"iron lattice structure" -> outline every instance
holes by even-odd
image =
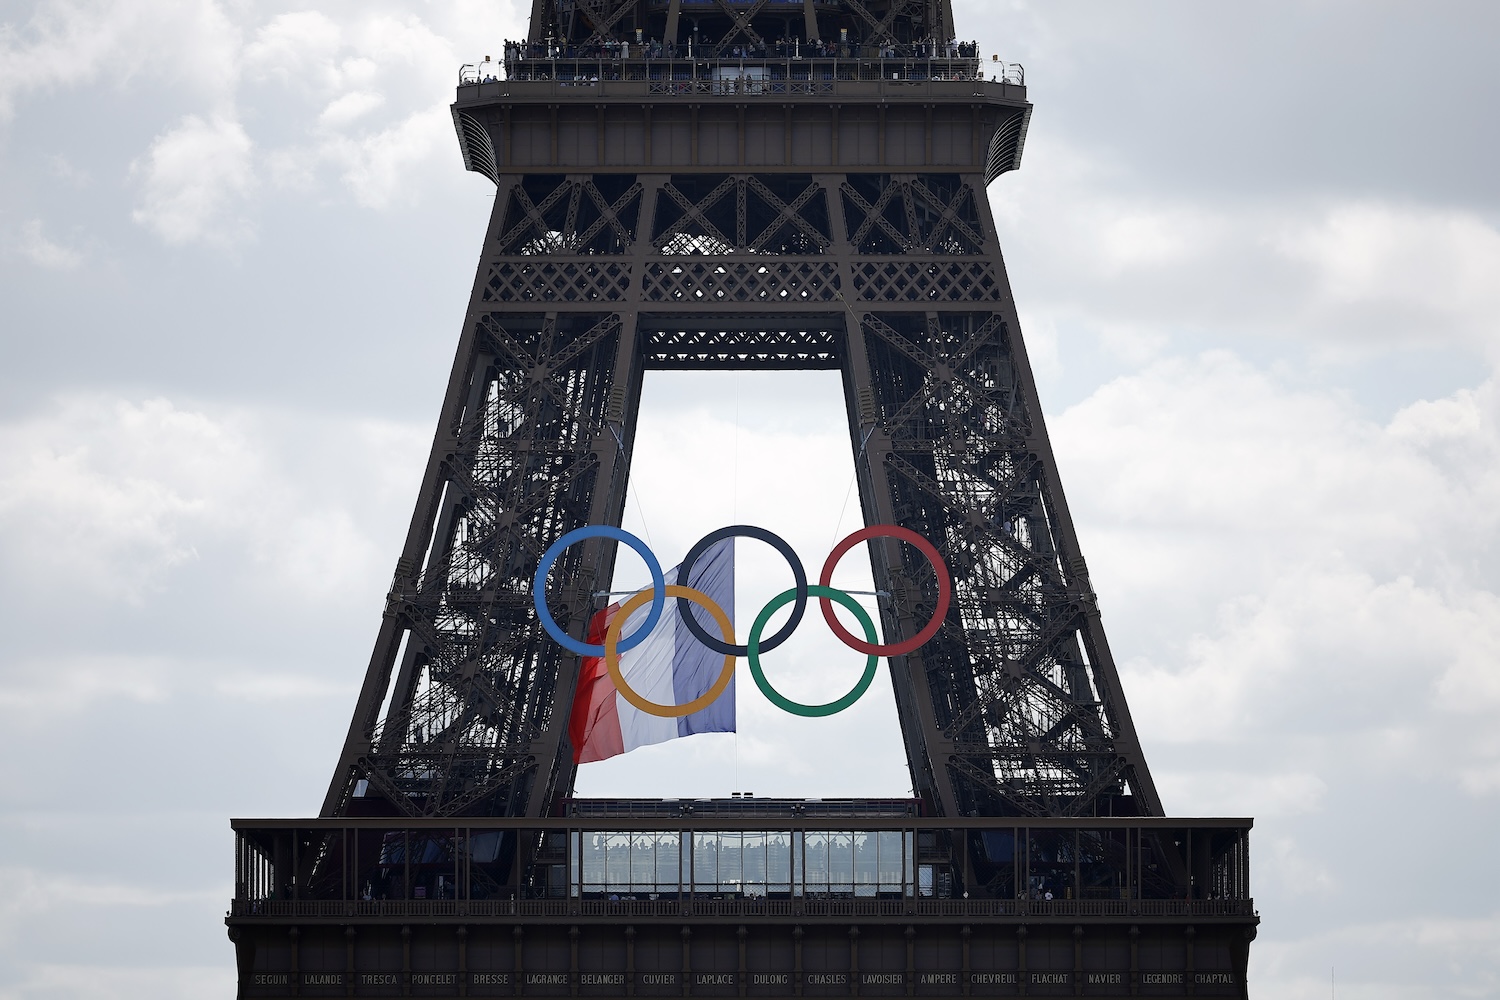
[[[442,414],[357,706],[319,819],[235,819],[235,890],[227,920],[244,1000],[297,997],[1247,996],[1248,951],[1259,921],[1250,893],[1249,820],[1165,817],[1136,737],[1058,475],[986,197],[986,185],[1019,166],[1031,111],[1020,67],[981,63],[974,46],[956,41],[946,0],[535,0],[528,39],[506,43],[502,61],[463,68],[452,113],[465,165],[497,186]],[[621,522],[645,371],[822,368],[840,372],[864,521],[908,527],[937,545],[952,574],[953,598],[935,638],[889,665],[916,797],[896,800],[576,800],[567,725],[579,664],[539,626],[531,582],[543,553],[570,529]],[[938,588],[922,554],[887,539],[870,547],[885,636],[910,636],[932,617]],[[614,544],[595,539],[564,550],[543,595],[555,619],[580,637],[613,573]]]
[[[890,665],[915,791],[934,816],[1162,815],[1130,718],[1059,479],[988,205],[985,185],[1019,165],[1030,111],[1022,86],[986,81],[975,53],[952,42],[948,4],[919,0],[813,2],[537,0],[528,45],[509,47],[506,81],[471,77],[453,111],[466,165],[497,183],[494,206],[434,444],[369,669],[322,815],[546,816],[571,792],[574,774],[565,729],[578,663],[544,635],[532,609],[531,578],[542,552],[563,533],[588,523],[620,523],[644,371],[652,369],[823,368],[842,372],[865,522],[905,525],[936,543],[953,572],[955,600],[936,639]],[[932,613],[936,586],[920,555],[890,542],[871,548],[886,635],[908,634]],[[552,575],[547,601],[557,619],[579,635],[612,571],[613,546],[594,542],[571,548]],[[682,33],[677,18],[692,17],[697,51],[688,59],[629,54],[632,41]]]

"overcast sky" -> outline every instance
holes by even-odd
[[[1062,471],[1146,753],[1171,813],[1255,816],[1253,883],[1263,921],[1250,973],[1258,997],[1342,998],[1500,997],[1500,667],[1500,183],[1499,6],[1481,2],[956,2],[961,34],[1025,68],[1035,110],[1022,169],[989,190]],[[347,724],[426,454],[494,188],[462,167],[447,108],[457,71],[525,30],[513,2],[327,2],[314,9],[253,0],[0,1],[0,931],[0,999],[181,1000],[232,995],[232,952],[220,921],[232,886],[228,816],[315,814]],[[784,532],[813,566],[858,516],[836,378],[806,375],[648,378],[629,520],[671,562],[700,534],[735,517]],[[686,739],[583,769],[584,794],[905,794],[908,783],[885,679],[853,711],[826,723],[791,720],[740,686],[740,734]],[[793,694],[835,690],[854,676],[858,658],[801,637],[776,668]],[[746,590],[775,586],[774,564],[746,556]],[[683,463],[692,448],[721,461]]]

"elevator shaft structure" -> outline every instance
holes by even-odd
[[[1138,741],[1060,480],[987,199],[987,185],[1020,166],[1031,112],[1021,67],[982,61],[977,44],[956,40],[949,0],[534,0],[529,36],[462,70],[452,116],[466,168],[494,182],[495,197],[434,441],[359,698],[319,819],[236,821],[236,894],[228,922],[240,963],[241,995],[1245,995],[1248,948],[1258,922],[1249,893],[1248,819],[1167,819]],[[568,722],[580,660],[546,635],[532,603],[541,556],[569,530],[621,523],[645,372],[688,371],[827,369],[840,372],[864,522],[911,529],[936,546],[952,577],[952,599],[933,639],[888,663],[914,791],[911,800],[576,800]],[[869,543],[884,636],[913,636],[940,605],[934,569],[918,550],[886,537]],[[556,622],[579,639],[612,581],[615,543],[595,537],[563,551],[541,595]]]

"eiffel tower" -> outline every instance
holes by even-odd
[[[950,0],[534,0],[529,37],[462,71],[452,112],[465,167],[494,181],[496,195],[434,442],[353,718],[319,818],[236,821],[235,894],[227,924],[236,946],[240,996],[1247,996],[1248,949],[1259,922],[1249,892],[1248,819],[1168,819],[1141,751],[1058,475],[987,200],[986,185],[1020,165],[1031,114],[1023,72],[957,41]],[[574,528],[621,523],[644,373],[648,370],[826,369],[840,371],[865,524],[907,528],[934,544],[951,574],[951,602],[921,551],[886,538],[869,545],[884,636],[911,636],[937,615],[942,624],[927,644],[888,661],[914,790],[910,800],[578,800],[568,725],[580,660],[548,637],[533,606],[533,577],[546,550]],[[555,622],[581,638],[612,578],[615,543],[596,537],[564,550],[541,595]]]

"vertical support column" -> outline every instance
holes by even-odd
[[[460,997],[466,997],[468,984],[467,955],[467,943],[468,931],[466,926],[461,925],[455,930],[458,941],[458,993]]]
[[[742,997],[747,996],[747,978],[748,974],[747,963],[747,929],[744,925],[740,925],[736,932],[738,948],[738,973],[737,977],[738,995]]]
[[[688,996],[690,992],[692,973],[691,948],[691,940],[693,932],[689,926],[684,925],[680,930],[681,944],[681,958],[682,980],[680,987],[681,995]]]
[[[962,959],[961,966],[961,994],[967,996],[971,994],[971,929],[970,925],[964,925],[960,930],[961,938]]]
[[[401,995],[406,996],[411,995],[411,929],[409,925],[403,925],[400,932],[402,947],[402,954]]]
[[[867,305],[849,300],[855,294],[854,271],[857,261],[857,251],[850,243],[841,190],[844,174],[830,174],[821,179],[828,203],[833,252],[839,263],[846,327],[843,373],[846,407],[865,524],[896,522],[881,461],[889,441],[880,431],[863,322]],[[921,672],[919,657],[914,666],[912,656],[888,658],[914,792],[940,815],[953,816],[958,814],[945,763],[935,761],[928,745],[928,736],[937,732],[928,686]],[[889,565],[877,555],[872,560],[878,589],[889,590],[892,583],[886,575]],[[881,140],[883,150],[883,108]]]
[[[1184,929],[1185,945],[1185,965],[1184,982],[1187,994],[1192,995],[1196,994],[1195,965],[1195,948],[1196,930],[1194,926],[1189,925]]]
[[[849,947],[849,968],[850,968],[848,989],[849,995],[858,996],[860,992],[859,987],[860,972],[859,953],[859,942],[860,932],[858,926],[851,926],[848,931]]]
[[[521,995],[524,976],[523,928],[519,925],[515,925],[512,930],[513,948],[512,994],[516,996]]]
[[[794,996],[803,996],[803,931],[799,924],[792,929],[794,953],[794,971],[793,975],[794,989]]]
[[[624,932],[626,940],[626,996],[632,998],[635,994],[635,943],[636,931],[633,925],[627,925]]]
[[[1129,929],[1129,936],[1130,968],[1129,972],[1130,986],[1130,996],[1139,996],[1140,985],[1139,964],[1139,946],[1140,930],[1137,925],[1132,925]]]
[[[1016,928],[1018,947],[1018,968],[1017,977],[1019,994],[1023,996],[1028,995],[1029,979],[1029,972],[1027,950],[1028,929],[1025,925],[1021,925]]]
[[[351,996],[355,995],[356,968],[355,957],[355,947],[356,929],[352,926],[346,926],[344,933],[346,948],[346,967],[345,996]]]
[[[1001,256],[985,187],[974,178],[973,194],[978,205],[987,255],[994,265],[999,286],[994,310],[1005,322],[1007,348],[1014,368],[1017,390],[1031,419],[1027,445],[1042,466],[1047,506],[1060,557],[1070,585],[1091,596],[1082,606],[1084,622],[1079,631],[1103,713],[1114,729],[1112,740],[1114,754],[1123,761],[1125,775],[1138,801],[1138,814],[1157,817],[1164,814],[1159,795],[1148,770],[1104,631],[1097,601],[1091,599],[1092,593],[1075,526],[1062,488],[1057,463],[1042,417],[1043,412],[1032,366],[1022,336],[1013,293]]]
[[[290,963],[291,967],[290,984],[291,995],[296,996],[300,995],[301,976],[300,969],[300,930],[297,926],[293,926],[288,929],[288,934],[290,941]]]
[[[913,925],[907,925],[903,933],[905,941],[906,962],[905,983],[905,995],[910,996],[915,995],[916,978],[914,953],[915,949],[915,929]]]
[[[569,996],[577,996],[579,992],[579,941],[580,931],[577,925],[569,926],[568,934],[569,942]]]
[[[1072,931],[1074,958],[1072,979],[1073,983],[1073,992],[1076,997],[1083,994],[1083,943],[1084,929],[1082,925],[1075,925]]]

